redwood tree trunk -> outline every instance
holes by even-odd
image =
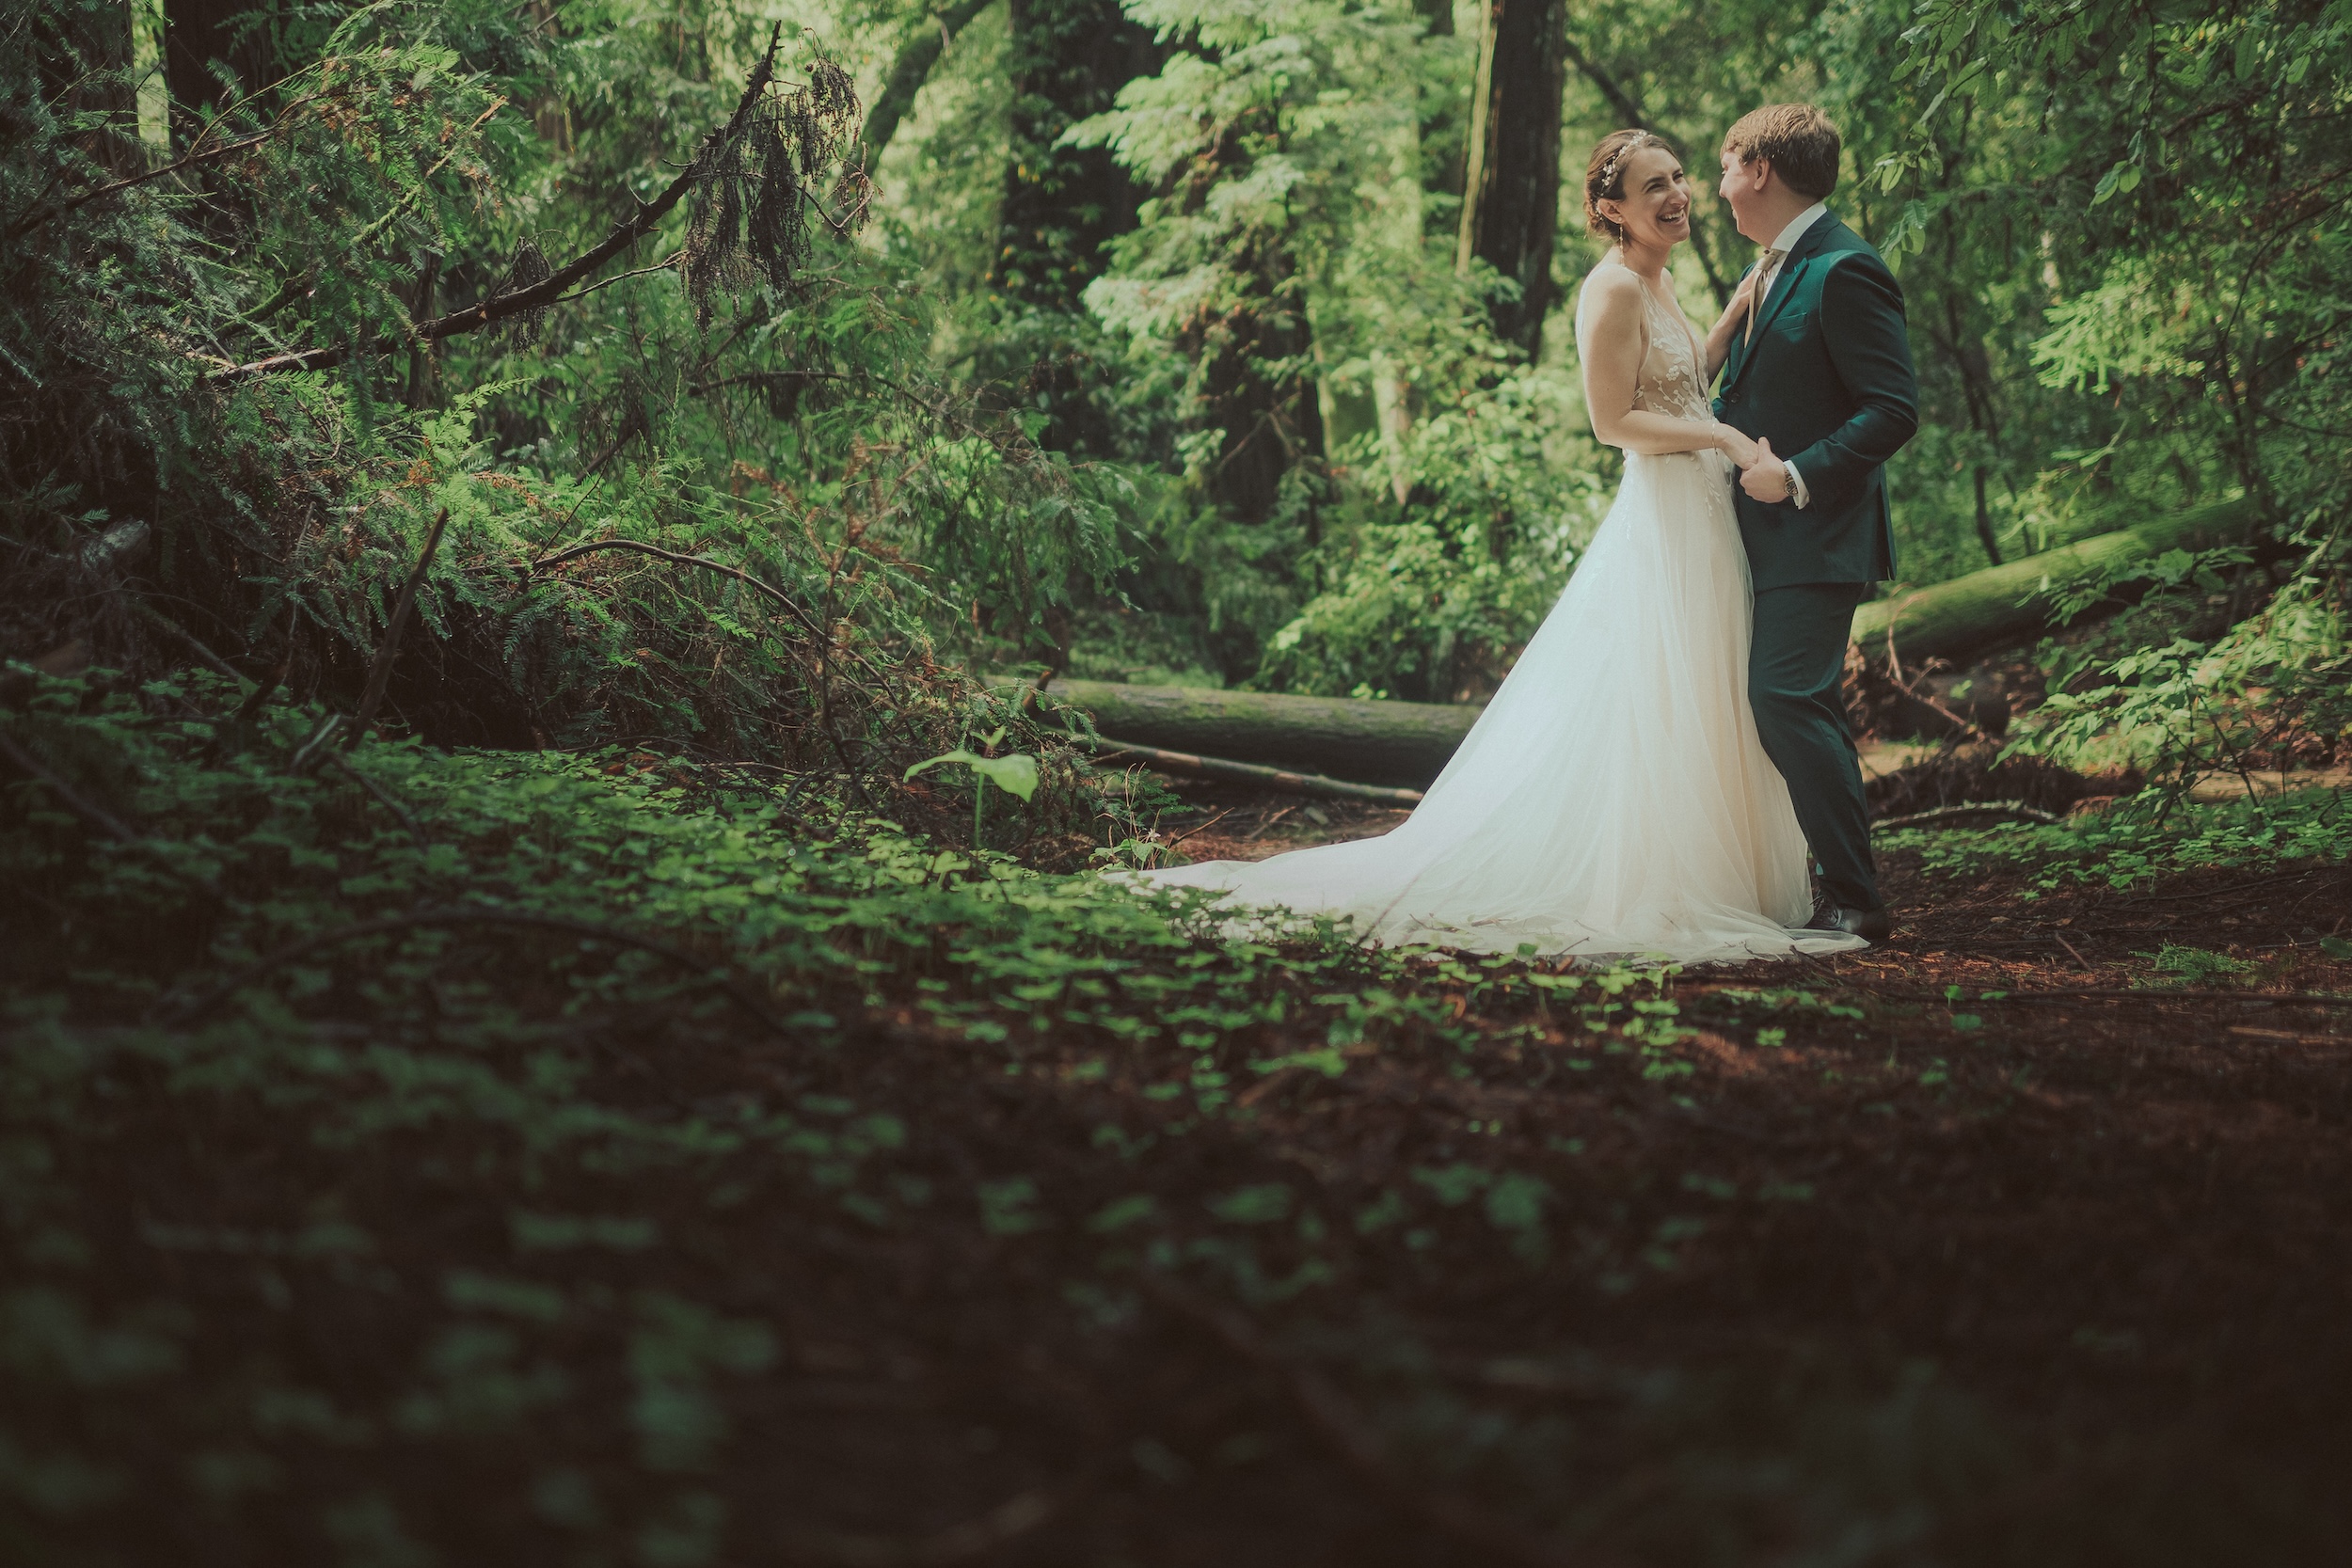
[[[1133,229],[1143,193],[1107,149],[1063,147],[1059,139],[1072,124],[1111,107],[1121,86],[1157,71],[1162,53],[1152,33],[1126,19],[1117,0],[1010,0],[1011,136],[990,282],[1009,319],[978,367],[983,377],[1015,387],[1021,399],[1048,417],[1037,437],[1043,446],[1080,457],[1111,457],[1119,452],[1117,423],[1107,410],[1110,370],[1102,359],[1096,328],[1084,313],[1082,292],[1107,266],[1106,242]]]
[[[1126,19],[1116,0],[1010,0],[1013,90],[1011,146],[993,275],[999,292],[1027,308],[1076,313],[1083,290],[1104,268],[1104,242],[1133,227],[1143,194],[1106,149],[1060,147],[1059,139],[1073,123],[1108,109],[1124,83],[1157,71],[1160,54],[1150,32]]]
[[[1518,286],[1517,299],[1496,298],[1491,314],[1498,335],[1535,356],[1540,350],[1544,318],[1554,295],[1550,273],[1556,233],[1565,44],[1565,0],[1487,0],[1474,88],[1466,189],[1457,243],[1456,270],[1467,272],[1474,257]]]
[[[274,8],[249,0],[165,0],[164,74],[174,109],[173,131],[179,138],[194,134],[197,110],[221,107],[268,85],[275,77],[274,15],[255,15]],[[225,86],[217,71],[224,64],[233,75],[236,87]]]

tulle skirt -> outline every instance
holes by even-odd
[[[1214,862],[1140,874],[1142,882],[1222,891],[1239,925],[1279,924],[1250,910],[1345,917],[1384,942],[1508,954],[1531,944],[1540,957],[1734,961],[1860,947],[1859,938],[1796,930],[1811,914],[1805,845],[1785,783],[1763,752],[1745,691],[1753,606],[1748,566],[1732,510],[1728,461],[1709,452],[1628,456],[1625,481],[1608,516],[1559,600],[1471,732],[1407,821],[1381,837],[1297,850],[1255,863]]]

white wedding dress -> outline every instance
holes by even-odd
[[[1732,508],[1729,461],[1711,451],[1661,455],[1628,453],[1622,488],[1568,585],[1469,736],[1407,820],[1385,836],[1288,852],[1258,863],[1211,862],[1141,874],[1150,885],[1223,890],[1233,907],[1351,917],[1359,931],[1386,942],[1510,954],[1530,943],[1541,957],[1657,957],[1681,962],[1730,961],[1859,948],[1861,938],[1798,929],[1811,913],[1805,846],[1786,784],[1762,750],[1745,694],[1752,610],[1749,569]],[[1688,420],[1710,420],[1694,334],[1680,310],[1644,285],[1646,345],[1634,406]],[[1577,315],[1580,345],[1587,340],[1588,289]]]

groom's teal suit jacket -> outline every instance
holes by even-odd
[[[1831,214],[1823,214],[1794,245],[1757,316],[1753,335],[1736,337],[1722,372],[1715,408],[1718,419],[1751,436],[1769,439],[1773,452],[1798,467],[1808,491],[1809,505],[1761,503],[1738,491],[1735,505],[1757,591],[1810,583],[1864,583],[1893,578],[1895,569],[1890,514],[1882,467],[1916,430],[1918,402],[1899,286],[1878,252]]]

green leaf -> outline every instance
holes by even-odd
[[[2127,194],[2137,189],[2141,181],[2142,171],[2137,164],[2128,159],[2117,163],[2103,176],[2094,191],[2091,205],[2096,206],[2115,196]]]
[[[1112,1201],[1089,1220],[1087,1229],[1096,1233],[1110,1233],[1150,1217],[1156,1212],[1156,1201],[1148,1195],[1134,1195]]]
[[[1263,1223],[1280,1219],[1290,1212],[1294,1196],[1288,1186],[1279,1182],[1242,1188],[1208,1201],[1209,1210],[1220,1219],[1242,1224]]]
[[[990,758],[964,750],[956,750],[918,762],[908,768],[903,778],[909,781],[930,768],[944,764],[961,764],[970,768],[975,773],[1026,802],[1033,798],[1040,781],[1038,760],[1025,752]]]

